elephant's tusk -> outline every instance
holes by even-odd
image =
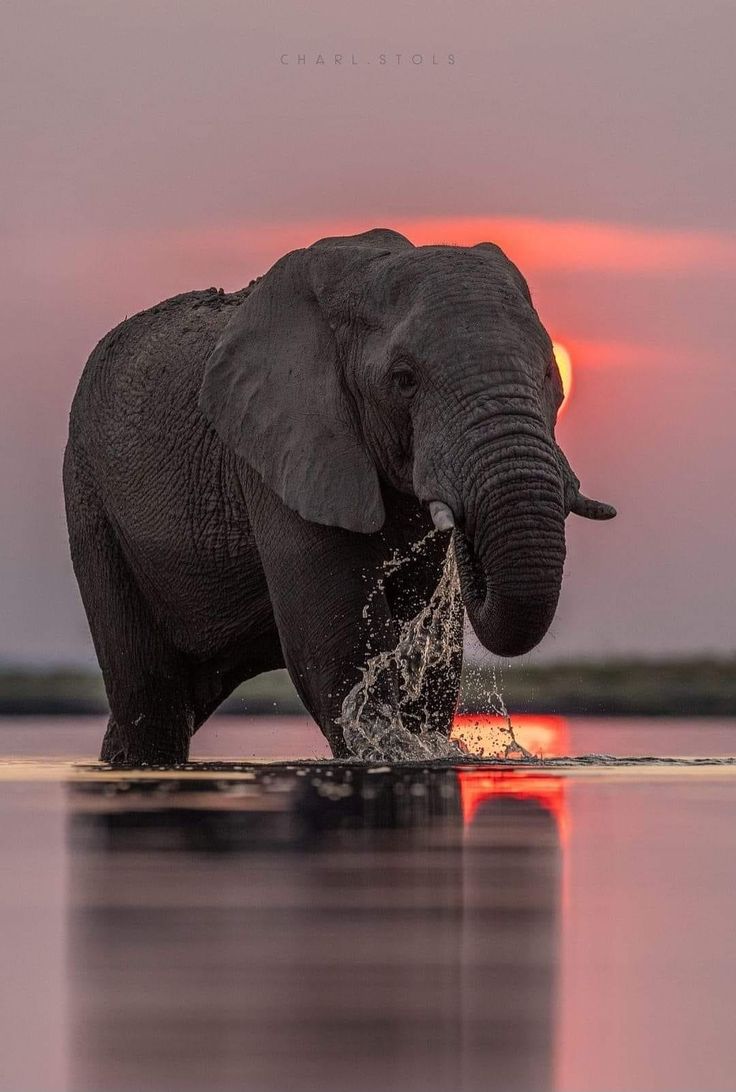
[[[439,531],[444,531],[451,530],[455,525],[455,520],[452,512],[448,505],[440,501],[429,501],[429,509],[431,517],[435,527]]]
[[[617,514],[615,507],[606,503],[591,499],[578,491],[571,504],[570,511],[575,514],[584,518],[596,520],[607,520],[615,517]]]

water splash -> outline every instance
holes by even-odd
[[[412,761],[444,758],[457,760],[462,757],[461,751],[443,735],[428,727],[429,710],[425,710],[417,731],[410,731],[405,722],[408,707],[420,699],[427,672],[433,667],[450,664],[453,655],[458,651],[453,620],[459,607],[460,590],[454,551],[451,546],[447,551],[439,583],[429,601],[417,615],[402,625],[395,648],[372,656],[363,670],[360,679],[343,701],[340,720],[346,745],[354,757],[370,761]],[[405,555],[396,554],[383,566],[387,575],[395,571],[424,549],[437,532],[432,530]],[[384,589],[382,579],[370,598]]]
[[[509,759],[534,760],[535,756],[517,740],[511,718],[503,697],[503,668],[494,664],[491,668],[491,683],[487,682],[487,674],[478,666],[466,665],[464,672],[466,687],[469,682],[475,695],[475,703],[483,707],[482,718],[474,725],[466,722],[463,726],[462,736],[457,743],[465,754],[478,758],[494,756]],[[488,714],[499,717],[499,723],[489,730]]]
[[[346,744],[352,756],[367,761],[416,761],[446,759],[457,762],[480,753],[467,740],[455,741],[431,727],[431,709],[420,705],[417,723],[417,702],[421,702],[428,670],[440,667],[450,670],[452,660],[462,648],[462,632],[458,641],[456,623],[457,612],[463,609],[454,547],[451,543],[447,551],[439,583],[429,601],[417,615],[402,625],[396,647],[372,656],[363,670],[360,679],[343,701],[339,720]],[[498,756],[512,757],[532,758],[516,740],[494,667],[492,687],[487,697],[491,711],[499,714],[505,723],[499,727]],[[438,532],[432,530],[405,555],[395,554],[384,566],[386,576],[394,572],[427,546]],[[372,599],[386,587],[384,576],[373,591],[364,610],[367,617]],[[410,705],[412,730],[406,726]]]

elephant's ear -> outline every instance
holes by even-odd
[[[224,443],[244,459],[287,506],[309,521],[366,533],[381,529],[385,515],[377,471],[362,438],[360,425],[343,386],[337,342],[332,330],[344,320],[336,318],[338,302],[354,268],[394,249],[385,237],[396,233],[372,232],[349,239],[323,240],[309,248],[286,255],[258,283],[231,320],[207,362],[198,404]]]

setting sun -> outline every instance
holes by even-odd
[[[566,406],[570,395],[572,384],[572,364],[569,352],[561,343],[553,342],[553,349],[554,355],[560,373],[564,395],[564,399],[560,407],[560,413]]]

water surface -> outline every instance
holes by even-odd
[[[345,769],[320,760],[309,768],[289,766],[295,756],[326,757],[319,734],[309,722],[216,718],[196,740],[195,757],[236,760],[237,769],[119,777],[88,768],[102,735],[100,719],[85,721],[7,721],[0,728],[0,958],[0,1088],[96,1090],[389,1090],[637,1090],[733,1089],[736,1085],[736,939],[736,772],[733,766],[515,767]],[[728,756],[736,750],[736,722],[536,720],[526,726],[545,754]],[[276,768],[247,760],[282,759]]]

